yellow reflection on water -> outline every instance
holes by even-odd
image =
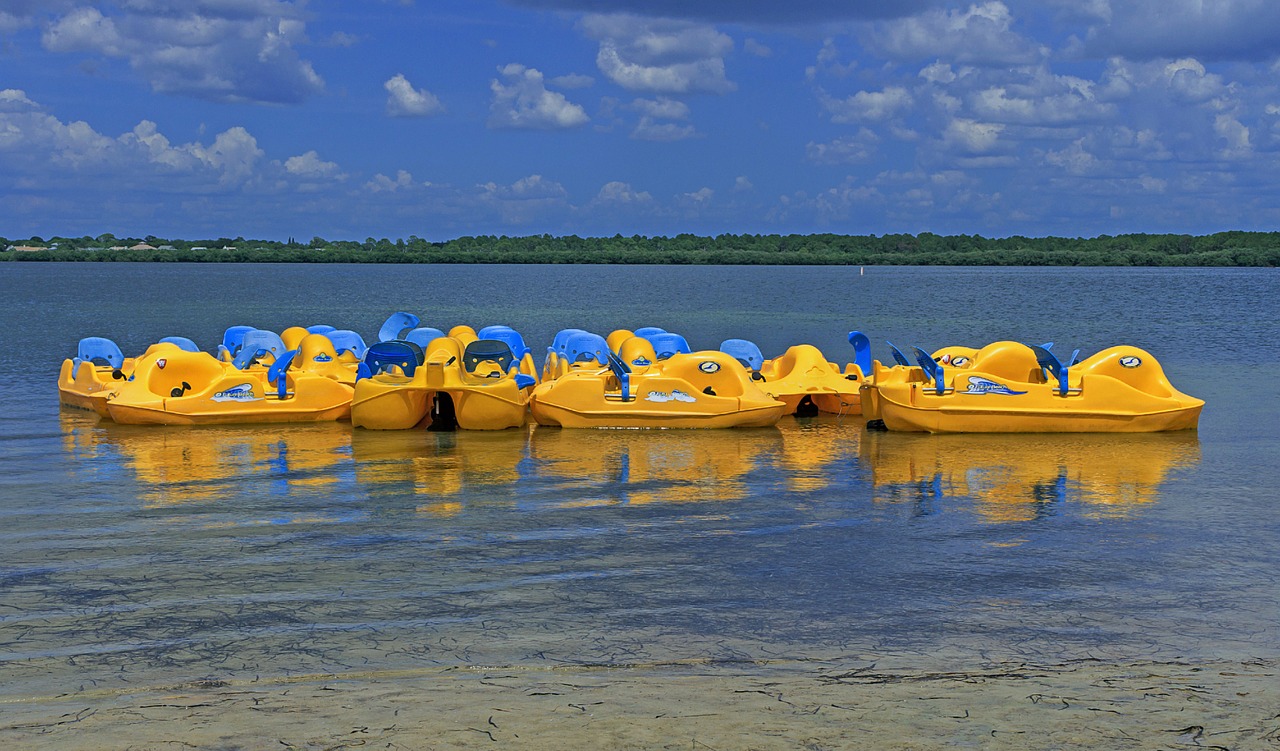
[[[567,487],[602,488],[607,495],[594,501],[600,504],[684,503],[739,500],[747,494],[746,476],[762,461],[764,454],[780,450],[781,434],[774,428],[713,430],[585,430],[538,428],[531,442],[530,454],[541,476],[560,479]]]
[[[877,500],[915,500],[960,496],[974,498],[977,512],[992,522],[1027,521],[1045,513],[1058,503],[1080,503],[1094,515],[1123,516],[1158,499],[1159,488],[1173,471],[1196,465],[1200,454],[1198,435],[1193,431],[1146,434],[996,434],[944,435],[869,432],[863,436],[860,460],[870,469]]]
[[[389,431],[351,429],[351,445],[357,483],[376,494],[381,489],[397,492],[409,491],[424,498],[415,510],[421,513],[439,516],[454,516],[464,511],[464,491],[480,486],[500,487],[514,485],[520,478],[519,464],[528,453],[529,429],[522,428],[499,431],[432,432],[424,430]],[[505,502],[515,503],[509,496]]]
[[[270,477],[284,484],[282,489],[331,486],[338,481],[337,467],[349,460],[350,427],[332,423],[279,427],[263,425],[251,426],[166,427],[118,425],[66,410],[61,413],[64,446],[73,457],[90,460],[88,466],[128,466],[141,487],[140,498],[146,508],[217,499],[234,492],[235,482],[247,478]]]

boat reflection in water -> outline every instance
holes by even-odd
[[[1098,516],[1124,516],[1158,499],[1159,488],[1174,471],[1194,466],[1200,459],[1199,441],[1194,430],[1168,433],[1136,434],[994,434],[938,435],[870,432],[863,435],[861,461],[870,471],[877,502],[914,502],[922,513],[931,513],[933,501],[961,497],[972,498],[976,513],[993,522],[1025,521],[1059,512],[1064,504],[1080,504],[1079,513]]]
[[[412,498],[415,503],[414,510],[420,513],[444,516],[456,515],[464,510],[464,502],[476,502],[483,496],[485,504],[515,505],[514,485],[520,480],[520,467],[528,452],[530,427],[501,431],[475,431],[435,432],[423,430],[384,431],[357,429],[349,430],[356,482],[373,498]],[[482,488],[494,491],[473,495],[469,493]]]
[[[61,414],[64,448],[77,460],[76,469],[95,481],[120,481],[128,470],[139,487],[139,497],[146,508],[216,500],[248,492],[279,496],[306,489],[332,492],[349,479],[350,432],[348,425],[333,423],[281,427],[268,425],[181,427],[140,427],[100,421],[88,414],[64,409]]]
[[[135,483],[143,508],[209,503],[230,516],[218,523],[283,523],[401,512],[443,516],[501,509],[531,511],[616,505],[718,503],[791,494],[810,499],[847,495],[839,488],[871,485],[873,502],[912,502],[920,514],[932,513],[947,498],[971,499],[975,513],[993,522],[1023,521],[1058,512],[1066,504],[1078,504],[1077,513],[1120,516],[1157,499],[1160,486],[1173,471],[1199,462],[1196,432],[1141,434],[987,434],[941,435],[865,432],[858,422],[826,416],[781,420],[776,427],[723,430],[571,430],[530,426],[506,431],[368,431],[337,423],[287,426],[138,427],[101,422],[88,413],[65,409],[62,414],[63,443],[78,475],[91,483]]]

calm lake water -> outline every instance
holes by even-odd
[[[177,265],[0,263],[3,315],[0,408],[0,700],[185,681],[459,665],[635,664],[688,659],[762,659],[790,655],[919,656],[943,665],[959,654],[1015,659],[1273,658],[1280,654],[1280,396],[1280,274],[1275,270],[866,268],[664,267]],[[730,337],[753,338],[770,357],[792,343],[811,342],[840,364],[852,359],[846,333],[862,329],[886,361],[885,340],[928,348],[1012,339],[1092,352],[1120,342],[1142,346],[1160,359],[1176,386],[1207,401],[1199,432],[1128,436],[935,436],[865,433],[858,419],[786,419],[775,429],[728,431],[508,431],[494,434],[354,431],[347,425],[182,429],[117,426],[57,405],[56,372],[84,335],[110,336],[131,354],[164,335],[186,335],[211,350],[229,324],[271,328],[326,323],[374,337],[382,319],[395,310],[413,311],[431,326],[510,324],[539,352],[558,329],[662,326],[707,349]]]

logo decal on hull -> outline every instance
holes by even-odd
[[[987,394],[1008,395],[1020,395],[1028,392],[1022,391],[1016,391],[1003,384],[978,376],[968,376],[968,388],[962,393],[983,395]]]
[[[664,392],[655,391],[651,391],[646,395],[645,400],[651,402],[662,403],[676,401],[692,403],[697,401],[696,397],[690,395],[677,389],[673,389],[669,394]]]
[[[314,362],[330,362],[334,359],[326,353],[322,352],[314,356],[313,359]]]
[[[1141,357],[1133,356],[1124,356],[1119,359],[1119,363],[1122,367],[1129,368],[1138,368],[1142,363]]]
[[[261,400],[261,398],[254,395],[252,383],[244,383],[221,391],[214,394],[210,399],[216,402],[226,402],[230,401],[239,402],[248,402]]]
[[[702,361],[698,366],[700,371],[704,373],[710,374],[718,372],[720,368],[719,364],[713,361]]]

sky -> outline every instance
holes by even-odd
[[[1087,237],[1135,232],[1204,234],[1224,230],[1274,230],[1280,218],[1280,5],[1270,0],[629,0],[0,0],[0,236],[215,237],[445,240],[464,235],[886,234],[913,233]]]

